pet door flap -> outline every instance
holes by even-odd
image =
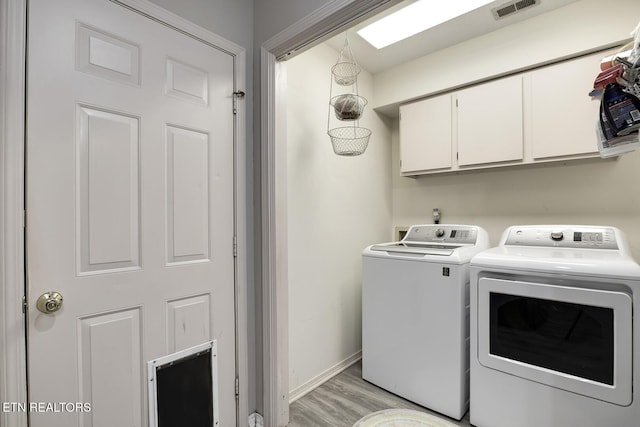
[[[148,363],[149,415],[149,427],[214,427],[219,426],[217,382],[216,344],[215,340],[147,362]]]

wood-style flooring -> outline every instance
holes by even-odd
[[[361,418],[366,415],[380,410],[394,408],[405,408],[417,410],[433,414],[446,419],[456,425],[460,426],[469,427],[468,412],[460,422],[433,412],[386,391],[362,379],[362,364],[358,362],[296,401],[290,405],[290,421],[287,427],[350,427]]]

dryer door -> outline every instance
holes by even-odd
[[[630,405],[632,398],[632,298],[623,292],[554,285],[484,277],[478,281],[478,357],[482,365],[533,381],[623,406]]]

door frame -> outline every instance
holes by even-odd
[[[0,60],[5,66],[0,68],[0,224],[0,340],[0,385],[0,402],[26,402],[26,351],[25,318],[22,312],[22,300],[24,293],[25,276],[24,241],[24,166],[25,110],[26,8],[26,0],[0,0],[0,28],[4,28],[0,45]],[[0,424],[13,427],[27,427],[27,414],[2,412],[0,420]]]
[[[0,46],[0,82],[0,314],[0,385],[0,402],[27,403],[26,326],[23,311],[26,269],[24,224],[26,109],[27,0],[0,0],[0,26],[3,30]],[[248,417],[248,292],[247,228],[246,131],[246,102],[239,100],[234,120],[234,233],[238,242],[234,268],[235,278],[235,310],[236,372],[240,390],[236,411],[238,426],[244,425]],[[246,49],[215,34],[146,0],[109,0],[211,46],[223,50],[234,57],[234,91],[244,91],[246,86]],[[27,413],[0,411],[0,424],[10,427],[27,427]]]
[[[261,248],[262,314],[262,339],[263,393],[262,398],[264,426],[285,427],[289,420],[288,299],[287,205],[286,94],[286,67],[282,62],[326,40],[381,11],[398,3],[403,0],[334,0],[325,4],[308,15],[263,43],[260,49],[260,113],[262,244]]]

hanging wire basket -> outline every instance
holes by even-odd
[[[353,94],[343,94],[331,98],[330,103],[334,110],[336,118],[343,121],[350,121],[359,119],[361,116],[367,103],[366,98]]]
[[[342,86],[347,86],[355,84],[358,76],[361,71],[361,67],[357,63],[349,45],[348,39],[345,37],[345,42],[337,61],[331,70],[336,83]]]
[[[340,85],[344,86],[353,85],[357,81],[357,77],[361,70],[359,66],[355,63],[347,62],[340,62],[332,67],[332,73],[334,77],[335,82]]]
[[[357,78],[361,70],[357,63],[349,45],[348,37],[345,37],[344,47],[340,52],[337,62],[332,68],[332,83],[330,87],[329,104],[329,111],[333,108],[336,118],[341,121],[353,121],[353,126],[331,128],[331,111],[328,112],[327,125],[327,132],[331,141],[334,153],[341,156],[357,156],[364,153],[368,145],[371,134],[371,130],[359,126],[359,120],[362,115],[367,102],[365,98],[358,95]],[[356,93],[346,93],[333,97],[333,80],[341,86],[353,85]]]
[[[331,140],[333,148],[335,154],[345,156],[357,156],[363,154],[368,145],[371,134],[371,130],[361,127],[352,126],[348,127],[340,127],[328,130],[328,134]]]

